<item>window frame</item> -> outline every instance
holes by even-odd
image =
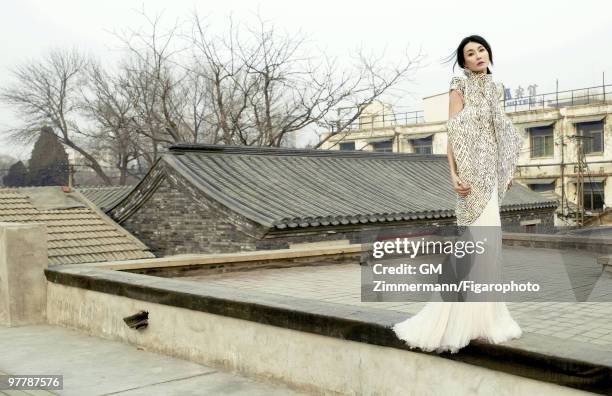
[[[411,139],[411,143],[413,148],[413,153],[417,154],[421,154],[428,155],[433,154],[433,135],[428,137],[416,139]],[[418,152],[419,149],[425,149],[429,152]]]
[[[355,141],[351,141],[349,142],[339,142],[338,145],[339,146],[338,150],[341,151],[355,151],[355,146],[356,148]],[[352,149],[342,149],[343,145],[348,145],[346,144],[352,145]]]
[[[603,119],[598,121],[581,122],[575,123],[576,134],[580,136],[585,136],[584,133],[586,132],[592,136],[595,132],[600,135],[600,146],[601,150],[595,152],[592,148],[592,144],[594,139],[582,139],[582,145],[583,151],[585,155],[589,154],[594,155],[602,155],[604,152],[604,140],[605,136],[604,132],[605,126]],[[601,124],[601,129],[594,131],[590,130],[586,131],[580,127],[585,126],[598,125],[596,124]]]
[[[393,152],[393,139],[388,139],[390,140],[386,140],[375,142],[371,142],[370,144],[372,147],[372,151],[375,152]],[[377,145],[381,145],[379,144],[388,144],[388,148],[387,146],[384,150],[381,150],[377,149]]]
[[[599,211],[603,208],[603,204],[605,203],[604,187],[603,182],[589,182],[585,181],[583,185],[583,192],[582,190],[584,208],[585,210],[594,211]],[[595,200],[594,196],[598,194],[601,198],[601,206],[595,208],[594,206]],[[587,206],[587,202],[589,203]]]
[[[530,158],[554,158],[554,126],[548,126],[544,127],[534,127],[528,128],[529,132],[530,146]],[[542,140],[542,155],[536,155],[536,146],[533,141],[537,138],[538,140]],[[550,146],[550,155],[547,151],[547,142]]]

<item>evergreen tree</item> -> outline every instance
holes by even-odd
[[[62,186],[68,184],[69,165],[68,156],[64,148],[50,127],[43,127],[40,135],[34,146],[29,163],[29,184],[33,186]]]
[[[28,171],[22,161],[18,161],[9,168],[7,175],[4,176],[3,181],[4,186],[11,187],[20,187],[28,185]]]

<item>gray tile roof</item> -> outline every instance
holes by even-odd
[[[394,153],[252,147],[204,144],[200,145],[174,145],[155,166],[170,166],[203,192],[231,209],[260,224],[279,229],[303,227],[400,221],[454,217],[456,195],[451,186],[446,155],[429,155]],[[559,204],[515,182],[502,203],[502,211],[555,207]]]
[[[63,192],[61,187],[30,187],[28,188],[0,188],[0,222],[33,223],[45,223],[47,232],[49,264],[76,264],[92,262],[153,258],[154,256],[144,244],[131,235],[98,209],[79,192]]]
[[[559,206],[557,210],[560,214],[562,211],[561,205],[562,197],[561,195],[551,190],[547,191],[543,191],[539,192],[541,194],[551,200],[555,200],[559,202]],[[565,206],[570,209],[569,210],[573,211],[577,211],[578,207],[575,203],[571,201],[566,199]]]
[[[106,212],[124,198],[134,187],[133,185],[128,185],[126,186],[91,186],[77,187],[76,189],[102,210]]]

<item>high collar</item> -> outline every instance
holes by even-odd
[[[463,70],[468,79],[480,82],[484,82],[489,81],[492,79],[492,74],[476,72],[473,71],[466,67]]]

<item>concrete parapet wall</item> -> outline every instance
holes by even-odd
[[[612,253],[612,238],[596,236],[575,235],[541,234],[519,233],[503,233],[503,246],[519,246],[537,248],[544,248],[564,250],[587,250],[593,252],[605,253],[609,254]]]
[[[285,383],[294,388],[315,394],[336,395],[384,394],[389,395],[423,394],[484,395],[548,394],[563,395],[588,394],[581,391],[426,354],[330,337],[241,319],[155,303],[48,282],[48,305],[49,323],[83,330],[90,334],[110,339],[123,341],[147,350],[233,371],[265,380]],[[143,330],[131,330],[121,319],[142,310],[149,312],[149,326]]]
[[[45,322],[46,296],[46,279],[43,271],[47,266],[47,233],[44,225],[37,224],[0,223],[0,325],[15,326]]]

